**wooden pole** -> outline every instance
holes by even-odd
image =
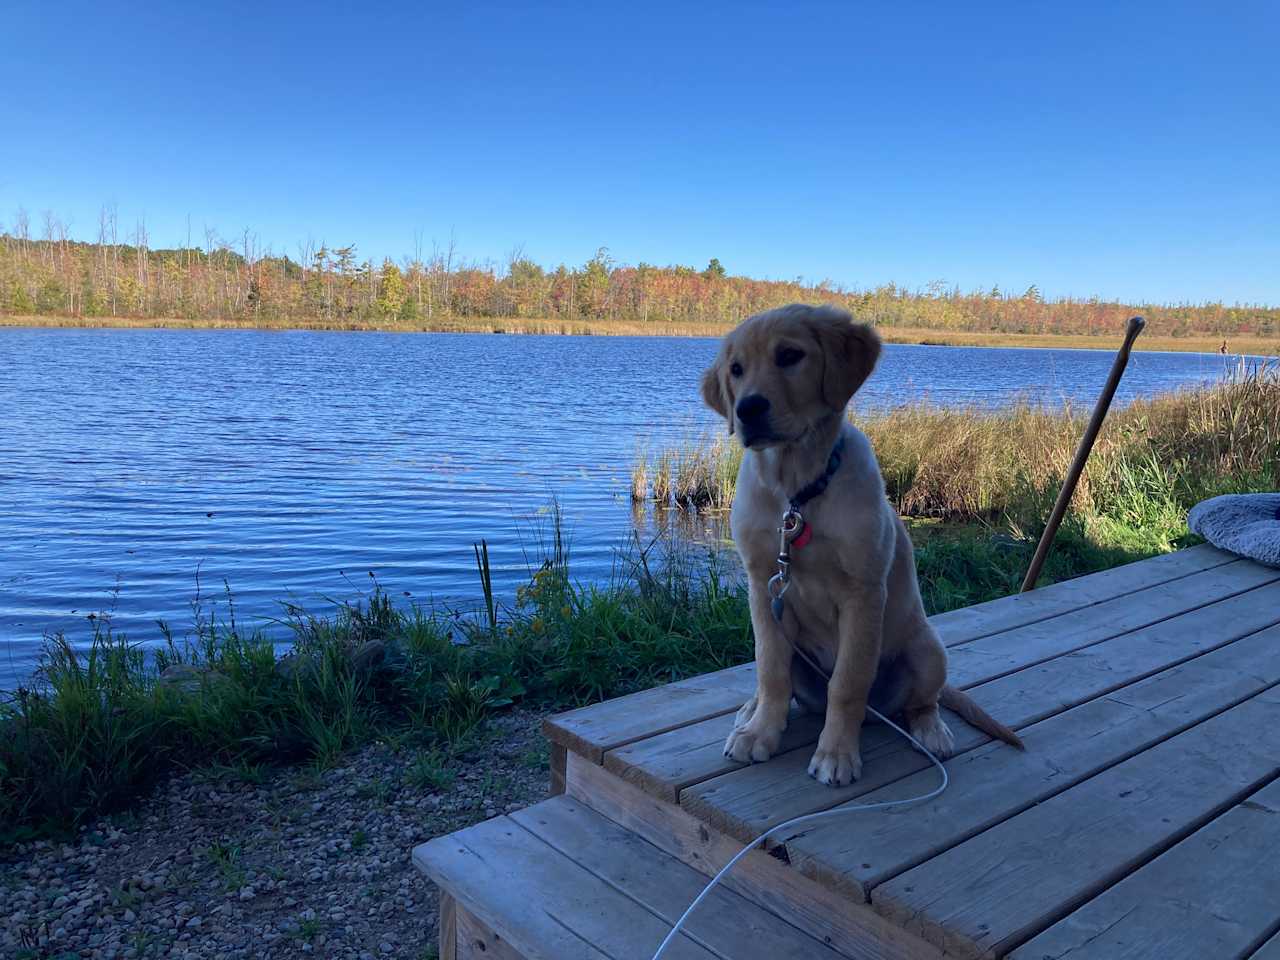
[[[1145,320],[1138,315],[1128,321],[1125,339],[1113,363],[1108,379],[1098,400],[1087,428],[1082,438],[1020,590],[1026,592],[1034,588],[1057,531],[1069,505],[1076,487],[1128,362],[1133,344],[1145,325]]]

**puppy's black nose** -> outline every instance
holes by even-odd
[[[752,394],[742,398],[736,405],[736,415],[744,424],[759,420],[769,411],[770,403],[767,398],[759,394]]]

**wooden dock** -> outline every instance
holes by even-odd
[[[937,769],[881,724],[863,731],[863,778],[847,788],[826,788],[805,775],[821,718],[793,715],[779,756],[747,767],[721,755],[734,712],[754,687],[750,664],[559,715],[545,726],[553,747],[553,799],[416,848],[415,861],[444,889],[441,957],[646,960],[712,872],[761,832],[792,817],[843,806],[854,813],[787,834],[748,856],[692,918],[668,958],[884,960],[1002,957],[1030,960],[1280,958],[1280,571],[1203,546],[932,618],[949,650],[951,680],[1024,737],[1026,753],[990,741],[952,715],[947,718],[958,740],[947,792],[931,802],[883,811],[855,811],[859,803],[921,795],[937,785]]]

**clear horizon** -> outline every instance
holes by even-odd
[[[939,280],[965,291],[1038,287],[1046,297],[1165,303],[1280,304],[1280,192],[1274,170],[1280,139],[1280,100],[1267,44],[1280,24],[1280,7],[1250,3],[1208,13],[1150,5],[1056,9],[997,6],[981,18],[958,8],[904,14],[805,6],[781,12],[761,7],[536,12],[497,4],[465,11],[388,5],[361,8],[360,19],[311,6],[103,10],[74,3],[52,9],[19,4],[0,43],[1,119],[9,145],[0,172],[0,230],[25,206],[38,237],[45,209],[67,223],[75,240],[96,240],[99,208],[116,205],[121,241],[145,218],[152,247],[168,247],[203,242],[206,224],[230,242],[248,227],[263,250],[298,258],[298,243],[356,244],[362,259],[395,258],[455,242],[462,257],[501,265],[514,248],[545,266],[582,264],[604,245],[618,262],[703,266],[714,256],[733,274],[868,288],[891,282],[915,291]]]

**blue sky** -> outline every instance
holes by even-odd
[[[296,256],[299,240],[352,243],[373,259],[412,253],[415,233],[474,259],[501,261],[516,246],[543,264],[582,263],[602,245],[619,261],[703,265],[716,256],[735,274],[919,287],[937,279],[961,285],[1133,300],[1280,302],[1280,74],[1275,65],[1280,3],[1122,4],[1011,3],[571,5],[555,4],[69,4],[5,4],[0,64],[0,224],[24,206],[37,226],[48,208],[88,240],[104,203],[114,204],[126,229],[145,216],[153,246],[174,245],[212,225],[229,238],[250,227],[263,247]]]

